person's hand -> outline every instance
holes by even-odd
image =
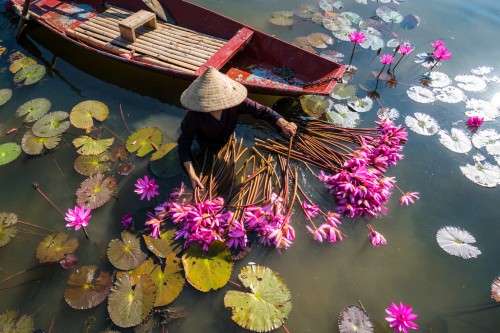
[[[285,135],[290,136],[295,136],[297,129],[297,125],[293,122],[289,122],[284,119],[285,118],[280,118],[277,122],[277,124]]]
[[[198,187],[203,190],[204,188],[204,187],[199,179],[197,175],[193,175],[191,176],[190,176],[192,187],[194,190],[197,186]]]

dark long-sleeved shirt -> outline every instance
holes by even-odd
[[[181,134],[178,139],[178,153],[182,163],[192,160],[191,155],[191,146],[195,138],[202,142],[222,145],[226,143],[236,128],[237,121],[240,114],[249,114],[255,118],[267,121],[274,125],[281,116],[269,107],[260,104],[248,98],[246,98],[242,103],[234,107],[224,110],[219,121],[208,112],[202,112],[188,111],[181,124]]]

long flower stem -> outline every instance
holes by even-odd
[[[37,228],[53,233],[51,232],[55,232],[54,231],[38,225],[30,223],[24,221],[18,220],[18,223],[26,225]]]
[[[32,187],[40,194],[41,194],[44,199],[64,217],[65,215],[50,199],[46,196],[40,188],[39,184],[38,183],[34,181],[33,183],[32,181]]]
[[[42,264],[39,264],[39,265],[26,269],[23,270],[9,276],[0,281],[0,285],[1,285],[10,280],[24,273],[40,268],[46,266]]]
[[[90,240],[89,236],[85,228],[85,227],[82,226],[82,229],[86,238],[88,239],[86,240]]]
[[[128,126],[123,113],[122,106],[120,103],[120,110],[121,116],[126,128],[129,132],[131,132]]]
[[[402,54],[400,58],[397,62],[396,64],[392,70],[392,73],[394,76],[395,70],[403,58],[404,56],[404,54]]]
[[[352,61],[356,46],[357,43],[354,43],[354,44],[351,55],[348,66],[350,66]]]

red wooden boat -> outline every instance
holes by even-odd
[[[102,0],[78,0],[74,2],[68,2],[56,0],[32,0],[29,9],[29,16],[44,27],[81,46],[112,58],[172,76],[193,80],[209,66],[213,66],[230,77],[244,84],[251,92],[275,95],[329,94],[344,72],[347,67],[321,57],[247,26],[222,15],[183,0],[159,0],[169,15],[168,22],[161,22],[141,0],[110,0],[106,2]],[[11,0],[15,8],[19,13],[25,0]]]

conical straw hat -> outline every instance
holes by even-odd
[[[180,100],[182,105],[189,110],[203,112],[209,112],[226,109],[238,105],[244,101],[247,96],[247,91],[246,87],[228,77],[212,67],[208,67],[208,69],[193,82],[182,94]]]

